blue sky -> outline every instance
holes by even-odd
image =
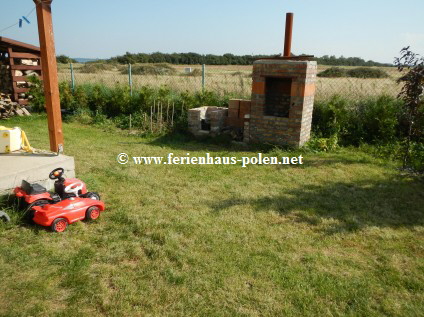
[[[391,62],[403,46],[410,45],[415,52],[424,54],[424,0],[225,0],[158,0],[154,1],[142,0],[54,0],[52,5],[57,53],[69,55],[73,57],[105,58],[131,52],[190,52],[220,54],[228,53],[239,54],[272,54],[282,52],[283,46],[285,12],[294,12],[294,27],[292,51],[296,54],[305,53],[316,55],[356,56],[382,62]],[[0,23],[0,30],[14,23],[23,15],[27,14],[34,6],[33,0],[19,0],[9,1],[1,0]],[[35,11],[30,17],[32,23],[20,29],[16,26],[0,33],[3,36],[38,45]]]

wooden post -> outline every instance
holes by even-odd
[[[42,66],[44,90],[48,120],[48,126],[50,142],[50,150],[56,152],[63,152],[63,139],[62,122],[60,104],[57,69],[56,55],[55,50],[53,31],[51,9],[51,4],[53,0],[34,0],[36,7],[38,25],[39,39],[41,51],[41,62]]]

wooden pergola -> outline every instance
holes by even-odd
[[[57,66],[54,39],[53,31],[51,7],[52,0],[34,0],[36,8],[39,38],[41,53],[41,61],[43,77],[46,108],[48,119],[48,126],[51,151],[58,152],[63,152],[63,148],[64,140],[63,136],[62,123],[58,82]]]

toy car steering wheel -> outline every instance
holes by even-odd
[[[84,186],[82,182],[75,182],[65,187],[64,192],[68,194],[73,194],[77,197],[79,197],[78,193],[83,187]]]
[[[54,169],[49,175],[49,178],[53,180],[62,178],[62,177],[64,173],[64,169],[62,168],[58,168]]]

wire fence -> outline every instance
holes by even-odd
[[[167,87],[174,91],[184,92],[182,91],[197,92],[205,90],[236,98],[249,98],[251,94],[252,76],[252,66],[232,65],[215,66],[195,65],[180,65],[158,64],[150,65],[146,64],[124,65],[91,63],[87,64],[59,65],[59,80],[68,82],[75,87],[82,84],[99,84],[111,88],[117,85],[128,85],[131,91],[135,91],[144,86],[157,87]],[[402,75],[393,67],[379,67],[387,77],[381,78],[355,78],[351,77],[331,78],[318,77],[316,84],[316,100],[323,100],[337,94],[352,99],[359,99],[374,96],[387,95],[396,97],[402,86],[395,81]],[[329,67],[319,65],[318,73]]]

